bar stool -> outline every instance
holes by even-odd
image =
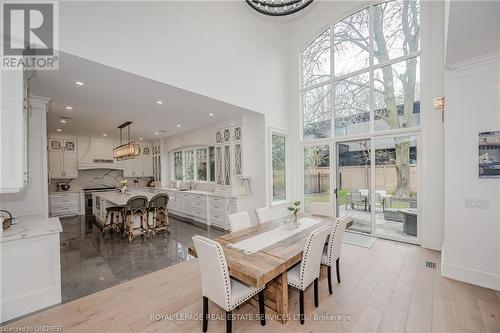
[[[128,200],[125,206],[124,211],[124,236],[128,238],[130,243],[135,237],[140,235],[145,236],[149,238],[148,226],[147,221],[147,216],[148,198],[145,196],[134,196]],[[135,224],[137,217],[139,220],[139,225]]]
[[[120,231],[120,225],[123,225],[123,214],[124,208],[120,206],[112,206],[106,208],[106,214],[102,231],[103,235],[108,230],[114,230],[118,232]],[[108,224],[108,220],[109,218],[109,222]],[[117,221],[120,220],[120,222]]]
[[[167,207],[169,199],[168,194],[162,193],[156,195],[150,199],[148,206],[147,212],[148,216],[148,228],[154,237],[158,232],[165,230],[170,233],[170,224]],[[149,215],[151,215],[151,224],[149,221]]]

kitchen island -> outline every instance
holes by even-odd
[[[152,192],[146,191],[136,190],[132,190],[126,194],[122,194],[118,192],[97,192],[92,194],[93,210],[93,214],[95,217],[97,222],[102,226],[105,224],[106,212],[106,208],[114,206],[125,206],[129,199],[135,196],[146,196],[150,200],[153,196],[157,194]]]

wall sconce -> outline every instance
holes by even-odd
[[[441,112],[442,118],[443,123],[444,121],[444,116],[445,102],[445,98],[446,97],[442,96],[434,99],[434,108]]]

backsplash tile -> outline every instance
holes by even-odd
[[[70,191],[78,191],[85,188],[108,187],[115,187],[123,179],[127,179],[130,188],[135,188],[134,179],[136,178],[123,178],[123,171],[111,169],[93,169],[91,170],[79,170],[79,177],[71,180],[69,182],[70,187]],[[69,181],[64,180],[52,179],[48,186],[49,192],[57,191],[57,183]],[[145,187],[150,179],[150,176],[145,178],[137,178],[138,180],[137,187]]]

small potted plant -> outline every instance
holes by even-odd
[[[292,207],[288,207],[288,210],[291,211],[294,216],[294,223],[298,223],[298,214],[300,210],[300,208],[301,202],[299,201],[296,202],[295,201]]]

